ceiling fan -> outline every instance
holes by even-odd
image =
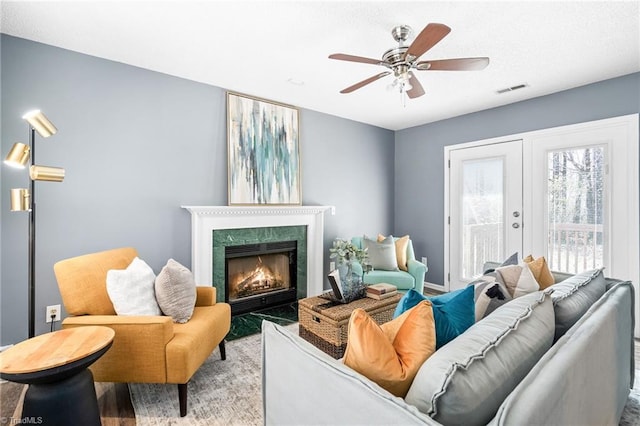
[[[339,53],[332,54],[328,58],[339,60],[385,66],[388,70],[361,81],[340,91],[342,94],[350,93],[392,73],[395,79],[391,87],[398,88],[401,94],[405,93],[410,98],[416,98],[425,94],[423,87],[412,71],[414,69],[418,71],[455,71],[478,70],[484,69],[489,63],[489,58],[485,57],[469,58],[454,58],[450,59],[417,61],[419,57],[429,50],[445,37],[451,30],[448,26],[438,23],[430,23],[423,29],[409,46],[404,45],[413,30],[407,24],[394,27],[391,32],[394,39],[399,45],[386,51],[382,56],[381,60]]]

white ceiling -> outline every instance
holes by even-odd
[[[396,130],[502,105],[640,71],[640,1],[528,1],[418,1],[414,2],[378,1],[107,1],[10,1],[2,0],[0,30],[4,33],[268,99]],[[489,56],[492,63],[484,70],[461,72],[425,71],[416,73],[426,92],[425,96],[402,103],[399,93],[386,90],[393,77],[388,76],[350,94],[340,94],[339,90],[387,69],[379,66],[327,59],[330,53],[343,53],[379,59],[387,49],[398,46],[389,33],[395,25],[407,24],[413,27],[415,36],[430,21],[451,26],[452,32],[420,59]],[[529,84],[525,89],[498,95],[497,90],[523,83]]]

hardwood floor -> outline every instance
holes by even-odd
[[[136,426],[135,415],[131,401],[127,383],[118,383],[96,382],[96,393],[102,421],[102,426]]]

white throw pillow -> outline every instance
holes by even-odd
[[[187,268],[173,259],[169,259],[167,263],[163,268],[156,278],[155,285],[156,298],[161,309],[164,314],[172,317],[173,321],[177,323],[186,323],[191,317],[193,313],[196,300],[196,286],[192,272]]]
[[[156,300],[154,287],[155,275],[151,267],[142,260],[136,257],[125,270],[108,270],[106,281],[107,292],[113,304],[115,310],[118,315],[161,315],[160,309]]]

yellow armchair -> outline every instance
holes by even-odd
[[[62,260],[53,266],[64,305],[69,316],[63,320],[62,327],[67,328],[91,325],[100,325],[112,328],[115,332],[114,342],[109,351],[90,367],[95,380],[107,382],[159,383],[178,384],[180,408],[180,415],[185,417],[187,405],[187,383],[218,344],[223,361],[226,357],[224,339],[230,328],[231,310],[227,303],[216,303],[215,287],[197,287],[197,298],[193,314],[190,320],[184,324],[174,323],[169,316],[117,316],[106,289],[106,276],[109,269],[125,269],[138,254],[134,248],[120,248]]]

